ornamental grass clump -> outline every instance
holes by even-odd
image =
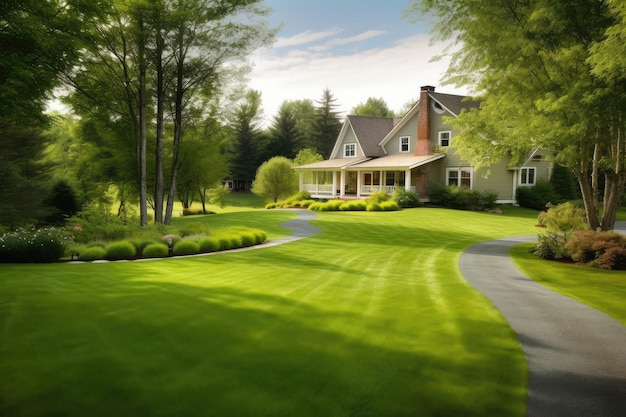
[[[0,236],[0,262],[29,263],[48,263],[58,261],[64,254],[68,237],[65,236],[63,231],[53,228],[47,228],[37,229],[33,228],[28,230],[20,229],[14,232],[6,233]]]
[[[354,200],[350,201],[346,201],[338,208],[342,211],[365,211],[367,207],[367,203],[365,201],[361,200]]]
[[[142,256],[145,258],[163,258],[169,256],[169,248],[166,243],[155,242],[149,244],[143,249]]]
[[[127,241],[121,241],[117,242],[114,242],[107,246],[105,251],[105,255],[104,259],[109,260],[127,260],[134,259],[136,255],[136,251],[135,247],[131,242]]]
[[[105,259],[106,251],[103,247],[99,246],[94,246],[92,247],[85,247],[78,250],[79,256],[79,260],[84,261],[92,261]]]
[[[208,237],[201,240],[200,240],[199,244],[199,248],[201,253],[208,253],[215,252],[220,250],[220,243],[218,239],[214,237]]]
[[[194,240],[181,240],[173,245],[173,254],[177,256],[190,255],[196,254],[200,252],[200,246],[198,242]]]

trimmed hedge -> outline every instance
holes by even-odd
[[[150,243],[143,249],[142,256],[145,258],[161,258],[168,257],[169,253],[169,248],[166,244],[162,243]]]
[[[121,241],[112,243],[106,247],[104,259],[109,260],[127,260],[134,259],[137,253],[135,246],[131,242],[127,241]]]
[[[174,243],[173,250],[173,254],[177,256],[188,255],[198,254],[200,251],[200,246],[197,241],[191,240],[181,240],[175,244]]]

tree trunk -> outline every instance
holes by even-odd
[[[164,84],[163,52],[164,48],[164,42],[159,30],[157,30],[156,51],[155,58],[157,82],[156,88],[157,100],[156,127],[155,162],[155,180],[154,203],[155,223],[163,223],[163,207],[164,185],[163,160],[164,142],[163,134],[164,126],[164,101],[165,97]]]
[[[182,46],[177,65],[177,81],[175,93],[174,128],[173,155],[172,160],[171,177],[166,210],[165,224],[171,224],[173,205],[176,194],[176,179],[178,170],[180,146],[183,132],[183,105],[184,87],[183,70],[184,72]]]
[[[139,142],[138,146],[139,154],[139,169],[140,191],[140,225],[144,226],[148,224],[147,215],[147,185],[146,162],[146,147],[147,125],[147,119],[146,110],[147,106],[146,97],[146,74],[147,70],[145,56],[145,28],[143,19],[140,15],[138,24],[140,34],[138,38],[139,84]]]

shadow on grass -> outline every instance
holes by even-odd
[[[481,333],[481,353],[470,351],[478,334],[467,334],[468,346],[460,345],[455,348],[468,356],[449,356],[450,349],[430,349],[433,341],[455,343],[453,338],[441,331],[420,343],[421,327],[417,319],[413,334],[402,335],[403,343],[393,343],[399,338],[384,322],[334,308],[322,309],[281,296],[239,290],[229,287],[204,288],[169,282],[137,282],[128,274],[110,283],[105,280],[91,283],[87,291],[69,286],[62,291],[38,291],[22,299],[0,306],[1,315],[11,314],[10,324],[5,326],[0,360],[3,383],[0,392],[0,415],[127,416],[423,416],[448,415],[509,416],[522,415],[523,392],[518,392],[520,370],[512,370],[509,378],[494,380],[492,373],[502,373],[498,366],[510,359],[510,352],[495,342],[500,336],[488,330]]]

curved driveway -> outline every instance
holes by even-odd
[[[535,236],[507,238],[479,243],[468,248],[460,257],[460,269],[467,281],[489,298],[502,313],[518,336],[528,362],[529,372],[527,417],[613,417],[626,416],[626,327],[605,314],[579,302],[550,290],[527,277],[515,267],[508,254],[510,248],[520,243],[535,241]],[[620,230],[626,230],[626,224],[620,224]]]

